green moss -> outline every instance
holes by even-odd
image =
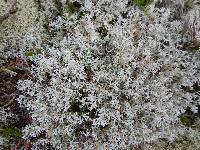
[[[26,50],[24,53],[24,54],[26,57],[33,56],[37,54],[41,53],[42,50],[40,49],[37,49],[33,50]]]
[[[74,8],[72,3],[68,3],[64,8],[65,11],[69,14],[73,14],[74,12]]]
[[[153,2],[153,0],[133,0],[133,3],[139,7],[139,8],[143,10],[144,8],[145,10],[145,7]]]
[[[196,50],[200,50],[200,43],[198,43],[194,46],[193,50],[198,51]]]
[[[154,20],[154,18],[150,15],[146,9],[147,6],[149,5],[154,1],[152,0],[133,0],[133,3],[139,7],[150,20]]]
[[[24,54],[25,54],[26,57],[35,55],[34,51],[30,50],[26,50]]]
[[[78,12],[81,7],[81,4],[77,2],[73,2],[72,4],[72,2],[68,2],[65,6],[64,8],[64,12],[66,12],[71,15],[72,14],[76,12]]]
[[[78,19],[83,18],[81,17],[85,16],[86,13],[82,11],[80,13],[79,11],[78,18]]]
[[[63,15],[62,6],[62,2],[61,4],[60,0],[53,0],[53,1],[58,13],[58,15]]]
[[[22,134],[21,130],[15,127],[11,127],[6,125],[1,125],[0,127],[1,131],[1,135],[6,138],[10,138],[8,139],[13,138],[18,138],[22,136]]]
[[[80,115],[84,114],[90,111],[88,109],[87,106],[82,106],[82,103],[74,98],[72,98],[71,97],[70,102],[69,112],[74,113],[78,113],[76,114]]]
[[[192,125],[191,118],[191,117],[186,115],[182,115],[180,118],[181,123],[186,126],[191,126]]]

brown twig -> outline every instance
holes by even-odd
[[[23,139],[19,139],[19,140],[15,145],[11,146],[10,150],[19,150],[20,149],[29,150],[33,147],[32,146],[31,142],[28,141]]]
[[[9,4],[5,14],[1,16],[0,17],[0,24],[9,17],[9,16],[17,11],[16,6],[17,0],[10,0],[10,4]]]

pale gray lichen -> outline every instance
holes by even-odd
[[[42,12],[38,11],[38,7],[34,0],[28,0],[30,1],[24,0],[18,0],[17,3],[17,9],[16,13],[11,14],[9,17],[0,24],[0,56],[3,57],[8,57],[8,55],[15,55],[18,50],[21,49],[25,49],[23,50],[37,48],[41,46],[42,41],[45,40],[45,36],[46,36],[43,26],[45,22]],[[0,13],[2,14],[5,13],[6,7],[7,6],[5,2],[1,0],[0,10],[4,10]]]
[[[154,19],[151,19],[141,10],[136,7],[127,7],[128,1],[117,0],[116,3],[109,1],[95,1],[89,0],[86,2],[76,1],[77,5],[81,5],[80,10],[72,12],[68,11],[51,22],[50,27],[55,34],[52,38],[52,45],[45,48],[42,53],[33,58],[35,66],[32,66],[32,73],[38,81],[32,81],[28,80],[19,82],[19,89],[24,93],[18,100],[26,106],[32,113],[33,123],[24,129],[24,138],[39,135],[41,131],[47,132],[47,139],[38,140],[35,144],[36,146],[42,143],[49,142],[57,149],[77,149],[82,147],[92,149],[95,147],[106,149],[126,149],[139,146],[145,143],[153,143],[161,139],[165,139],[171,143],[186,133],[186,128],[181,122],[179,116],[185,112],[187,107],[194,108],[199,104],[198,93],[185,91],[183,87],[188,87],[193,91],[193,83],[199,83],[199,52],[195,51],[191,53],[186,51],[185,47],[180,47],[183,41],[190,41],[191,35],[185,36],[181,35],[185,28],[180,18],[173,18],[176,12],[172,4],[169,8],[164,8],[150,7],[149,14]],[[79,11],[86,11],[85,15],[79,17]],[[33,96],[32,100],[27,99],[25,95]],[[74,5],[75,1],[70,1]]]
[[[127,149],[140,147],[145,150],[150,149],[172,149],[173,144],[184,149],[191,139],[193,144],[187,147],[198,148],[199,134],[196,129],[187,127],[181,121],[180,117],[189,106],[195,114],[197,111],[197,107],[200,103],[198,91],[194,91],[194,83],[200,83],[199,61],[200,51],[187,51],[186,47],[181,47],[183,43],[191,41],[192,35],[185,33],[184,17],[188,16],[193,21],[192,17],[199,7],[196,3],[193,11],[182,12],[186,0],[155,0],[148,8],[148,16],[141,10],[131,4],[129,0],[116,0],[115,2],[107,0],[98,1],[92,0],[62,1],[61,5],[55,5],[55,1],[42,1],[40,4],[43,10],[38,12],[37,4],[31,1],[20,0],[18,4],[19,11],[2,24],[1,37],[3,49],[9,46],[9,50],[19,49],[20,56],[32,60],[31,72],[36,80],[24,80],[18,82],[18,89],[22,92],[17,101],[29,110],[32,116],[32,123],[23,129],[25,139],[39,136],[42,131],[46,133],[46,138],[37,140],[33,143],[36,150],[41,144],[50,143],[56,149]],[[64,11],[56,17],[49,13],[53,10],[64,9],[70,2],[70,7],[78,5],[77,11]],[[27,49],[41,49],[41,53],[26,56]],[[51,39],[44,34],[44,20],[50,21],[47,25]],[[185,135],[190,135],[183,143],[179,143]],[[164,2],[165,5],[156,6],[158,1]],[[198,27],[198,20],[194,27]],[[176,10],[179,5],[181,10]],[[171,143],[170,147],[165,143]],[[50,16],[41,16],[45,14]],[[49,19],[54,16],[53,20]]]

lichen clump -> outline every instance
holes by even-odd
[[[30,71],[34,80],[29,79],[18,81],[18,88],[21,94],[17,99],[21,107],[25,107],[31,114],[32,122],[23,129],[23,139],[33,139],[32,141],[35,149],[45,145],[57,149],[130,149],[157,142],[164,139],[168,144],[189,133],[187,128],[191,127],[190,116],[184,115],[188,107],[195,115],[198,114],[200,83],[200,53],[199,48],[189,50],[182,45],[199,41],[196,31],[186,31],[186,26],[183,22],[182,18],[177,18],[176,3],[172,3],[169,8],[161,7],[160,2],[158,7],[158,1],[118,0],[114,1],[102,0],[98,1],[94,0],[79,1],[71,0],[57,4],[57,16],[47,23],[48,42],[38,42],[42,36],[34,36],[28,39],[35,41],[36,45],[32,44],[31,49],[24,47],[20,49],[19,53],[22,58],[31,62]],[[143,10],[148,6],[148,14]],[[190,135],[195,129],[190,128]],[[41,51],[37,53],[37,48]],[[199,134],[198,131],[194,134]]]

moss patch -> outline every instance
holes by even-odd
[[[22,134],[21,130],[15,127],[13,127],[3,124],[4,125],[0,125],[0,132],[2,136],[9,139],[14,138],[19,138],[23,135]]]
[[[66,12],[71,15],[72,14],[76,12],[78,12],[81,7],[81,4],[77,2],[73,2],[72,4],[72,2],[68,2],[65,6],[64,8],[64,12]]]
[[[133,3],[139,7],[140,9],[144,10],[146,6],[147,6],[153,2],[153,0],[133,0]]]
[[[41,49],[37,49],[35,50],[26,50],[24,53],[24,54],[26,57],[33,56],[37,55],[37,54],[41,53],[42,50]]]

